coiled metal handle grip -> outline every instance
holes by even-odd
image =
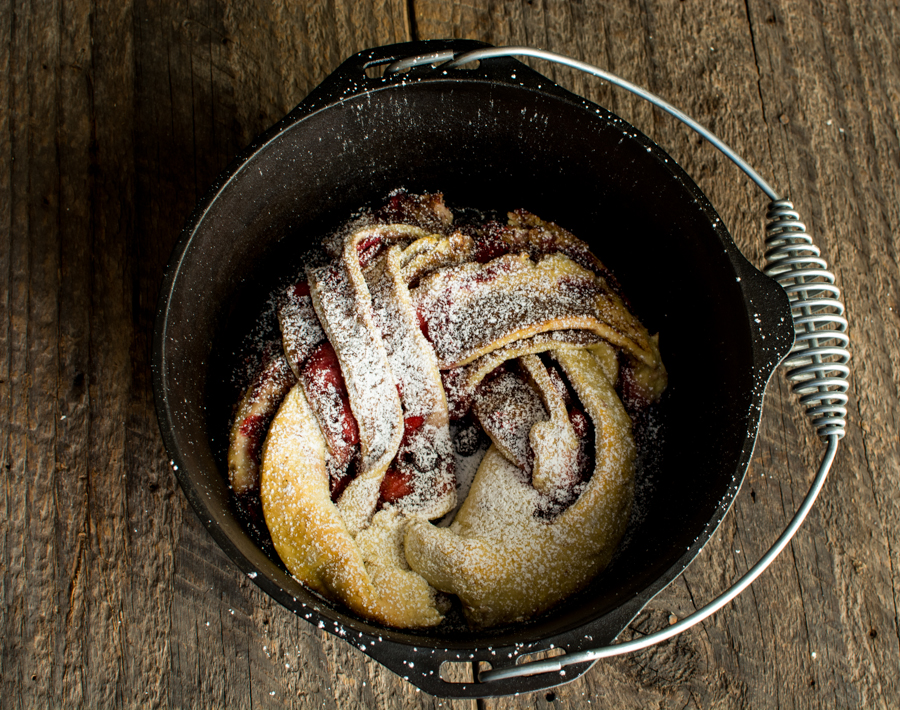
[[[789,200],[783,198],[745,161],[710,131],[675,107],[650,92],[598,67],[561,55],[529,47],[490,47],[458,54],[450,49],[401,59],[387,67],[387,74],[429,64],[445,71],[475,61],[501,57],[528,56],[567,66],[591,74],[629,91],[673,116],[702,136],[739,167],[771,200],[767,214],[765,274],[775,279],[786,291],[790,299],[796,339],[794,346],[784,362],[792,388],[826,446],[818,471],[803,502],[786,528],[765,555],[726,591],[705,606],[668,628],[633,641],[564,655],[552,659],[481,672],[478,680],[485,682],[550,672],[563,673],[566,666],[642,650],[679,634],[712,615],[739,595],[767,568],[788,544],[804,521],[823,486],[845,432],[849,366],[847,322],[835,279]]]
[[[795,329],[795,344],[783,364],[788,368],[787,376],[820,437],[835,436],[840,439],[845,435],[848,395],[849,360],[847,322],[835,279],[790,201],[784,199],[771,202],[767,213],[765,274],[776,280],[784,289],[790,298]]]

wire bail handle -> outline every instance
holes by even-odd
[[[632,641],[479,673],[478,681],[485,682],[551,672],[563,673],[566,666],[629,653],[647,648],[682,633],[713,614],[734,599],[762,574],[788,544],[801,526],[823,487],[836,455],[839,441],[845,436],[850,368],[848,325],[835,278],[790,201],[782,197],[745,161],[726,144],[703,126],[658,96],[603,69],[560,54],[524,46],[482,48],[458,54],[452,49],[413,56],[393,62],[386,69],[387,75],[424,65],[442,69],[450,69],[484,59],[527,56],[566,66],[599,77],[636,95],[681,121],[709,142],[741,169],[769,198],[766,231],[765,274],[778,282],[789,296],[795,332],[795,343],[782,365],[788,368],[786,375],[825,447],[818,471],[801,505],[788,525],[772,546],[754,566],[718,597],[692,614],[663,630]]]

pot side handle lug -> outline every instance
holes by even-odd
[[[385,641],[365,649],[364,653],[419,689],[434,696],[451,699],[474,699],[499,697],[548,690],[578,679],[594,666],[595,661],[576,663],[554,672],[495,681],[488,683],[478,681],[476,676],[472,682],[453,682],[445,680],[441,675],[443,663],[464,663],[473,665],[480,660],[488,660],[494,669],[515,665],[515,661],[502,665],[498,661],[500,651],[496,656],[484,651],[458,653],[448,649],[412,648],[408,646]]]
[[[782,287],[775,281],[758,270],[743,257],[737,269],[740,276],[742,289],[752,329],[754,366],[759,381],[765,385],[777,367],[789,353],[794,342],[794,328],[789,299]]]
[[[461,39],[443,39],[401,43],[378,47],[357,53],[342,63],[288,114],[288,118],[295,119],[346,98],[404,81],[412,81],[422,77],[424,73],[370,76],[369,73],[377,74],[372,68],[386,67],[396,61],[412,56],[451,51],[455,54],[491,46],[483,42]]]

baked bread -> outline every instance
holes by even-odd
[[[639,405],[658,399],[667,383],[657,341],[631,313],[611,275],[585,244],[560,227],[521,210],[510,214],[508,222],[456,226],[440,195],[393,194],[386,207],[347,226],[326,241],[327,261],[283,293],[278,315],[283,338],[241,400],[231,437],[230,478],[236,494],[258,491],[273,546],[290,572],[305,585],[368,619],[404,629],[439,625],[453,595],[459,598],[469,622],[477,628],[516,622],[538,615],[584,587],[609,561],[627,525],[633,492],[635,454],[630,420],[614,388],[623,386]],[[475,422],[492,440],[466,498],[449,528],[432,524],[455,508],[457,494],[450,420]],[[250,438],[246,422],[268,420]]]

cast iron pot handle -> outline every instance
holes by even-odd
[[[484,47],[460,53],[449,44],[393,62],[387,67],[386,76],[421,65],[432,65],[444,72],[472,62],[505,57],[528,56],[567,66],[597,76],[642,98],[678,119],[711,143],[742,170],[771,199],[767,210],[765,273],[780,284],[790,299],[795,338],[791,352],[784,361],[792,388],[826,447],[817,473],[803,502],[791,521],[766,554],[724,593],[691,615],[661,631],[636,640],[564,655],[551,659],[480,672],[478,680],[485,683],[544,673],[566,674],[565,667],[641,650],[673,637],[702,621],[730,602],[759,577],[788,544],[802,524],[823,486],[846,428],[849,346],[844,308],[834,277],[789,200],[781,197],[761,176],[728,146],[700,124],[656,95],[600,68],[562,55],[527,47]]]
[[[377,47],[357,53],[346,60],[328,76],[287,115],[276,125],[289,125],[299,119],[319,109],[377,87],[381,84],[388,85],[399,79],[385,72],[383,76],[377,76],[379,70],[395,66],[406,58],[413,55],[423,58],[422,63],[451,59],[456,55],[482,48],[491,48],[488,44],[479,41],[462,39],[444,39],[402,43]],[[376,75],[370,76],[369,71]]]

